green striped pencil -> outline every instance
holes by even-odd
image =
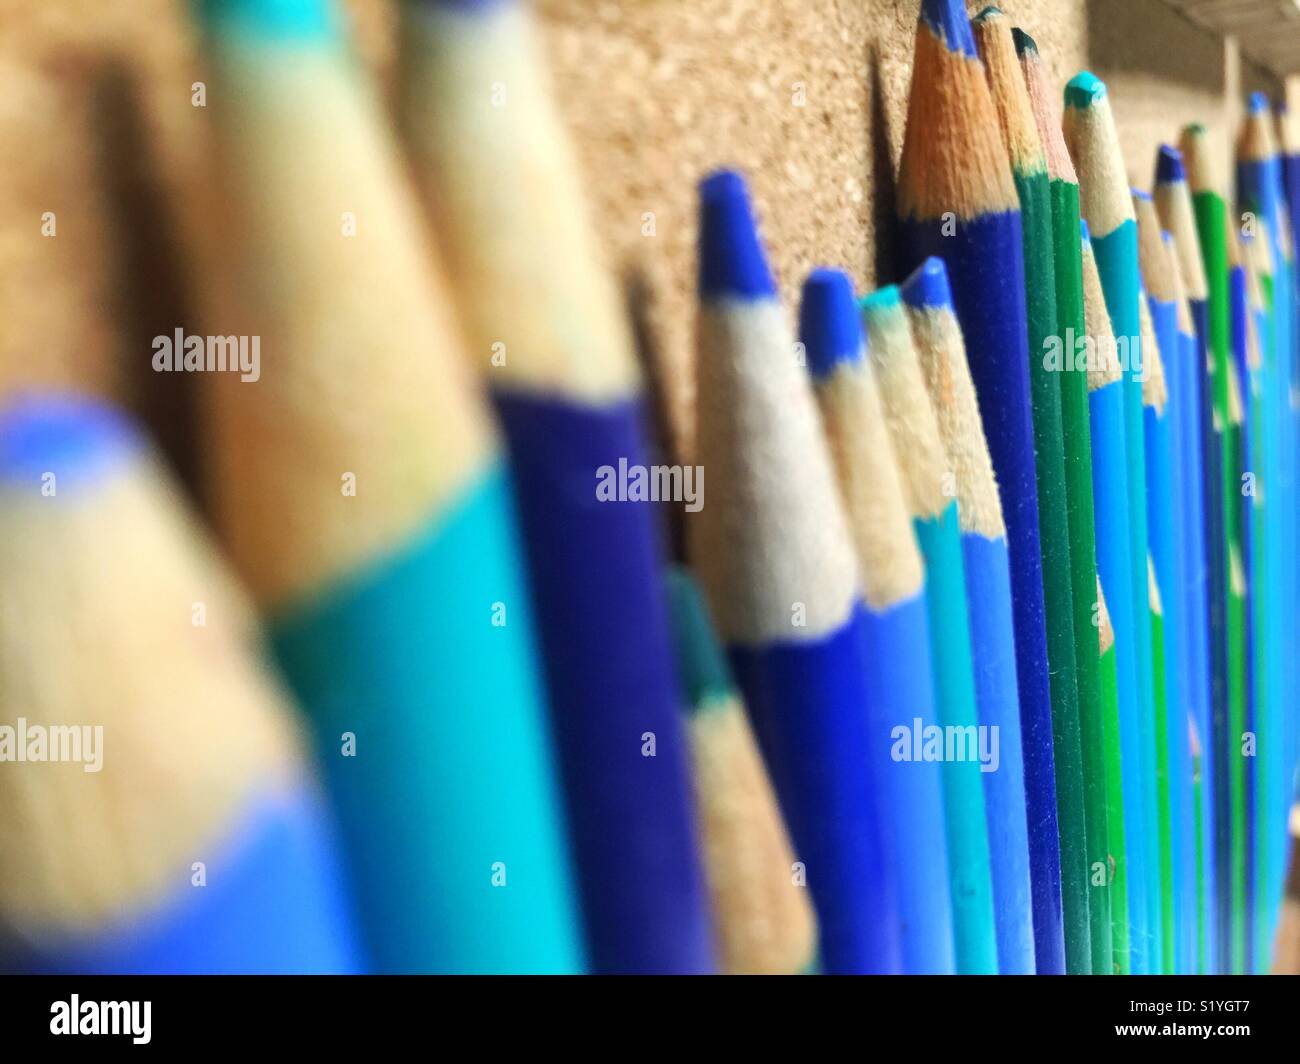
[[[1061,396],[1055,368],[1045,356],[1058,341],[1051,198],[1046,159],[1017,59],[1010,21],[997,7],[986,8],[972,24],[1009,158],[1021,212],[1030,383],[1050,687],[1067,974],[1091,974],[1091,942],[1089,930],[1089,879],[1081,732],[1076,671]]]

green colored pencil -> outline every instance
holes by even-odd
[[[1096,582],[1096,628],[1098,643],[1098,658],[1099,694],[1105,726],[1104,732],[1105,752],[1108,768],[1106,779],[1108,817],[1107,824],[1112,855],[1107,868],[1111,899],[1113,948],[1111,970],[1113,974],[1129,974],[1126,863],[1124,859],[1124,834],[1122,776],[1118,769],[1108,771],[1113,766],[1117,766],[1121,758],[1118,677],[1114,635],[1099,577]]]
[[[1074,358],[1077,342],[1087,331],[1083,298],[1079,190],[1074,168],[1065,144],[1053,103],[1057,98],[1032,38],[1017,29],[1013,31],[1027,92],[1045,155],[1051,211],[1051,231],[1057,324],[1062,360],[1056,377],[1059,382],[1073,628],[1081,742],[1088,871],[1089,926],[1093,974],[1110,974],[1113,969],[1112,940],[1112,900],[1108,873],[1111,850],[1108,827],[1107,780],[1099,649],[1094,614],[1097,581],[1091,437],[1086,370]]]
[[[1050,192],[1046,159],[1016,55],[1010,20],[996,7],[988,7],[972,23],[1007,150],[1021,210],[1032,413],[1050,689],[1067,974],[1090,974],[1092,966],[1089,927],[1089,879],[1081,732],[1077,684],[1060,389],[1055,368],[1044,356],[1058,341]]]

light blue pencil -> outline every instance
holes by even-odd
[[[981,727],[998,736],[999,766],[984,775],[999,965],[1001,974],[1032,974],[1035,970],[1021,724],[1016,673],[1008,548],[1001,504],[959,326],[954,313],[946,268],[939,258],[929,258],[900,286],[927,388],[933,405],[957,499],[977,702]]]

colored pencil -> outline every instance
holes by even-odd
[[[1067,969],[1068,974],[1090,974],[1092,965],[1089,923],[1089,869],[1086,824],[1081,726],[1075,657],[1069,535],[1060,386],[1049,353],[1058,342],[1051,197],[1046,159],[1015,50],[1010,21],[997,7],[988,7],[972,23],[1009,158],[1020,209],[1023,247],[1028,362],[1032,415],[1046,637],[1053,724],[1055,776]]]
[[[29,973],[348,973],[363,968],[329,815],[305,761],[290,705],[261,663],[252,609],[203,534],[157,454],[122,413],[93,399],[42,393],[12,401],[0,414],[0,575],[6,606],[0,613],[0,702],[20,717],[7,727],[8,760],[63,761],[59,764],[9,764],[0,772],[5,868],[0,884],[0,916],[6,929],[0,967]]]
[[[1186,351],[1183,377],[1188,400],[1182,451],[1193,469],[1186,483],[1192,524],[1188,527],[1192,572],[1188,587],[1190,599],[1188,638],[1196,657],[1196,674],[1189,685],[1199,736],[1211,736],[1218,676],[1222,676],[1222,598],[1216,590],[1222,561],[1221,506],[1214,501],[1219,481],[1215,468],[1221,460],[1213,424],[1211,385],[1209,372],[1207,282],[1191,195],[1187,184],[1182,153],[1168,146],[1159,147],[1154,197],[1163,228],[1170,233],[1174,252],[1175,282],[1185,297],[1179,302],[1191,319],[1190,333],[1186,322],[1179,324]],[[1207,804],[1201,812],[1202,827],[1211,837],[1198,841],[1198,849],[1206,863],[1200,871],[1205,903],[1197,909],[1204,926],[1198,933],[1198,970],[1203,973],[1216,971],[1219,916],[1217,855],[1214,843],[1216,758],[1211,744],[1201,743],[1201,796]],[[1200,942],[1206,943],[1209,953],[1200,955]]]
[[[1263,488],[1270,481],[1271,456],[1265,455],[1270,392],[1262,353],[1271,325],[1265,304],[1260,273],[1267,271],[1266,231],[1254,235],[1238,234],[1246,292],[1243,339],[1237,367],[1246,409],[1242,456],[1243,558],[1247,591],[1246,642],[1247,729],[1255,735],[1256,757],[1246,761],[1246,817],[1252,833],[1246,875],[1253,915],[1247,941],[1248,969],[1256,974],[1268,971],[1275,902],[1279,889],[1270,875],[1273,853],[1285,842],[1284,816],[1279,819],[1273,813],[1284,809],[1277,781],[1279,764],[1274,760],[1280,750],[1279,731],[1269,700],[1275,650],[1269,619],[1270,602],[1277,600],[1276,589],[1269,589],[1266,568],[1269,512]],[[1278,666],[1279,680],[1285,666]]]
[[[1216,904],[1215,970],[1225,974],[1231,972],[1233,886],[1231,874],[1231,767],[1228,688],[1230,631],[1229,572],[1231,545],[1235,538],[1235,522],[1229,518],[1232,458],[1227,449],[1227,366],[1230,355],[1229,286],[1226,242],[1226,210],[1204,127],[1195,124],[1184,129],[1180,143],[1194,208],[1206,283],[1205,328],[1210,408],[1207,417],[1212,444],[1208,447],[1206,504],[1207,538],[1211,555],[1210,574],[1212,681],[1211,728],[1207,744],[1213,751],[1213,771]]]
[[[1144,362],[1143,400],[1147,482],[1145,494],[1152,512],[1149,524],[1151,551],[1148,556],[1148,595],[1151,618],[1155,721],[1155,744],[1154,751],[1157,815],[1156,869],[1158,873],[1159,907],[1151,916],[1160,923],[1160,971],[1175,974],[1176,922],[1175,850],[1169,716],[1170,706],[1178,707],[1178,664],[1169,647],[1176,647],[1174,601],[1170,596],[1168,620],[1155,558],[1159,553],[1163,570],[1173,573],[1173,534],[1172,491],[1167,411],[1168,396],[1162,359],[1148,298],[1144,289],[1138,306]]]
[[[732,171],[710,175],[701,185],[698,457],[710,474],[710,502],[691,518],[690,548],[772,777],[819,920],[823,969],[829,973],[894,972],[901,968],[895,880],[883,857],[882,782],[867,770],[873,747],[867,703],[865,620],[854,551],[810,384],[792,354],[794,342],[754,225],[744,181]]]
[[[1109,879],[1110,847],[1107,828],[1107,773],[1100,684],[1098,643],[1094,617],[1097,574],[1091,443],[1086,367],[1077,363],[1078,346],[1087,337],[1082,288],[1079,193],[1077,177],[1060,129],[1058,97],[1032,38],[1017,28],[1013,33],[1030,102],[1046,158],[1052,218],[1053,265],[1060,350],[1059,380],[1075,644],[1076,670],[1081,728],[1089,885],[1089,925],[1093,974],[1110,974],[1114,970]]]
[[[1258,853],[1261,894],[1253,937],[1257,947],[1255,971],[1265,971],[1285,873],[1286,819],[1291,798],[1289,785],[1295,755],[1287,753],[1286,722],[1295,720],[1294,685],[1283,682],[1288,666],[1281,648],[1295,646],[1288,572],[1295,556],[1294,523],[1283,516],[1294,511],[1294,496],[1288,486],[1295,452],[1294,435],[1288,433],[1290,364],[1294,356],[1293,322],[1296,308],[1288,247],[1291,230],[1286,214],[1288,162],[1279,154],[1265,97],[1253,95],[1237,146],[1237,186],[1240,211],[1253,222],[1249,273],[1257,291],[1260,365],[1249,394],[1255,418],[1249,432],[1256,442],[1248,466],[1263,482],[1264,490],[1246,500],[1257,525],[1257,542],[1251,545],[1251,593],[1259,597],[1257,637],[1262,653],[1262,668],[1258,669],[1257,759],[1247,766],[1258,769],[1264,828]],[[1283,122],[1280,132],[1288,136],[1288,124]]]
[[[1207,841],[1212,837],[1205,822],[1205,813],[1211,806],[1204,794],[1203,747],[1199,737],[1199,729],[1193,715],[1188,713],[1189,738],[1188,743],[1193,765],[1194,819],[1194,831],[1196,843],[1197,890],[1197,908],[1202,917],[1198,920],[1197,937],[1198,972],[1202,974],[1209,970],[1209,958],[1212,952],[1212,947],[1207,938],[1211,925],[1205,914],[1211,909],[1205,886],[1206,872],[1214,865],[1207,852]]]
[[[923,567],[870,360],[866,357],[860,315],[848,277],[833,270],[816,270],[805,283],[800,313],[800,332],[819,403],[860,568],[867,649],[868,710],[874,745],[870,769],[880,778],[889,815],[884,830],[889,861],[898,878],[904,973],[952,973],[956,965],[945,831],[943,773],[940,763],[913,759],[908,734],[937,723]]]
[[[1113,615],[1120,658],[1133,646],[1141,711],[1139,722],[1141,738],[1134,749],[1141,759],[1142,792],[1126,798],[1139,801],[1146,829],[1140,836],[1126,835],[1131,861],[1139,847],[1144,868],[1156,869],[1156,800],[1154,784],[1154,696],[1146,564],[1148,544],[1145,491],[1145,453],[1141,390],[1143,371],[1138,313],[1140,288],[1136,228],[1118,138],[1105,85],[1091,73],[1084,70],[1066,85],[1063,132],[1079,173],[1082,217],[1089,225],[1093,249],[1122,363],[1125,449],[1129,503],[1129,548],[1127,557],[1133,593],[1132,628],[1125,624],[1126,612],[1117,608]],[[1137,925],[1130,939],[1135,973],[1158,973],[1159,938],[1157,878],[1145,875],[1129,882],[1145,887],[1147,923]]]
[[[1200,516],[1189,514],[1187,494],[1187,462],[1183,449],[1186,388],[1184,366],[1188,356],[1179,332],[1180,307],[1171,239],[1162,231],[1152,196],[1135,191],[1133,201],[1139,236],[1140,264],[1147,293],[1146,310],[1153,330],[1151,370],[1144,384],[1144,411],[1146,432],[1148,517],[1156,583],[1166,590],[1162,596],[1166,668],[1164,673],[1170,820],[1170,841],[1173,900],[1172,939],[1165,940],[1167,972],[1193,974],[1195,942],[1195,844],[1190,834],[1192,773],[1187,745],[1186,708],[1192,703],[1188,680],[1196,674],[1195,657],[1188,643],[1186,614],[1190,598],[1189,523]]]
[[[1030,842],[1030,862],[1036,969],[1041,974],[1062,973],[1065,966],[1060,854],[1054,777],[1052,715],[1048,670],[1029,374],[1021,219],[1014,180],[998,131],[996,110],[986,84],[966,15],[958,0],[923,0],[917,32],[909,108],[897,190],[905,266],[914,267],[932,254],[945,260],[1007,523]]]
[[[957,500],[978,713],[981,726],[999,733],[999,766],[984,776],[999,966],[1001,974],[1033,974],[1034,968],[1027,825],[1006,528],[960,330],[955,318],[946,270],[941,259],[929,258],[902,284],[901,290],[927,391],[933,406]]]
[[[416,204],[402,184],[397,153],[340,35],[338,13],[331,3],[256,5],[232,1],[204,5],[222,178],[241,205],[242,275],[259,310],[258,329],[276,362],[254,387],[225,380],[211,394],[214,505],[229,549],[269,620],[272,648],[311,718],[324,772],[342,823],[368,947],[380,972],[575,972],[586,966],[549,733],[534,651],[534,630],[501,449],[473,387],[437,272],[428,261]]]
[[[629,328],[612,274],[605,268],[588,224],[581,183],[551,97],[529,10],[519,4],[422,0],[404,4],[402,115],[471,350],[488,378],[510,450],[579,876],[593,966],[599,972],[702,972],[712,969],[708,914],[688,785],[686,739],[679,717],[655,510],[602,496],[595,489],[601,471],[648,468],[644,402]],[[503,64],[509,67],[508,103],[500,107],[483,87],[499,77]],[[653,758],[628,736],[655,735]]]
[[[896,287],[888,286],[861,300],[870,354],[885,419],[902,476],[903,491],[925,562],[927,604],[938,718],[946,736],[977,735],[978,714],[957,501],[945,493],[946,454],[911,335],[909,322]],[[998,969],[988,825],[981,767],[978,760],[948,755],[945,742],[943,792],[957,969],[959,974],[996,973]]]
[[[1225,477],[1225,499],[1231,501],[1226,517],[1231,521],[1233,541],[1229,543],[1228,666],[1229,733],[1234,753],[1229,762],[1231,805],[1231,851],[1233,898],[1233,931],[1232,954],[1233,973],[1243,974],[1251,969],[1253,910],[1251,866],[1253,854],[1248,807],[1248,760],[1253,760],[1244,747],[1250,720],[1249,591],[1245,577],[1249,506],[1243,489],[1248,469],[1245,464],[1246,431],[1239,365],[1245,365],[1249,310],[1245,269],[1236,232],[1230,227],[1225,229],[1229,282],[1230,356],[1226,367],[1228,403],[1225,431],[1225,461],[1230,462]]]
[[[1297,597],[1284,600],[1300,604],[1300,568],[1297,564],[1300,544],[1296,523],[1281,520],[1280,513],[1294,513],[1300,504],[1297,492],[1300,475],[1297,466],[1300,455],[1300,302],[1289,301],[1283,310],[1283,320],[1271,340],[1271,430],[1275,455],[1278,504],[1272,521],[1279,573],[1280,594]],[[1295,116],[1282,107],[1278,116],[1283,195],[1276,228],[1282,261],[1296,297],[1300,301],[1300,275],[1296,262],[1296,250],[1300,242],[1300,130]],[[1294,684],[1288,684],[1280,692],[1282,728],[1282,817],[1290,816],[1291,784],[1300,760],[1300,697]],[[1282,610],[1279,630],[1274,633],[1281,645],[1295,648],[1300,640],[1296,615],[1300,607]],[[1271,877],[1275,886],[1282,876],[1286,858],[1285,844]],[[1274,299],[1280,307],[1285,296],[1277,295]]]
[[[1115,698],[1104,701],[1108,832],[1114,868],[1111,890],[1113,963],[1118,974],[1130,974],[1133,962],[1132,935],[1146,933],[1146,894],[1140,889],[1146,869],[1141,841],[1145,828],[1139,799],[1128,796],[1140,794],[1140,764],[1135,747],[1139,736],[1136,668],[1130,643],[1122,655],[1116,646],[1114,620],[1118,607],[1129,617],[1133,607],[1127,564],[1128,536],[1128,501],[1123,412],[1123,376],[1115,349],[1115,340],[1085,222],[1081,224],[1081,277],[1085,311],[1087,368],[1099,585],[1104,585],[1108,575],[1113,578],[1115,591],[1109,598],[1106,613],[1111,639],[1110,656]],[[1130,833],[1139,841],[1130,846]]]
[[[1253,238],[1242,238],[1247,286],[1247,384],[1249,430],[1245,465],[1255,478],[1255,492],[1243,499],[1249,516],[1247,554],[1251,633],[1254,644],[1253,695],[1256,713],[1252,728],[1257,737],[1257,762],[1247,764],[1248,775],[1254,769],[1254,807],[1261,819],[1252,878],[1257,892],[1253,950],[1255,972],[1267,972],[1285,876],[1290,771],[1287,750],[1288,714],[1285,678],[1289,667],[1281,650],[1285,640],[1284,585],[1286,521],[1279,519],[1285,493],[1278,489],[1285,411],[1276,401],[1276,391],[1284,386],[1278,374],[1278,354],[1288,346],[1279,336],[1264,291],[1273,277],[1266,224],[1261,220]],[[1273,284],[1270,292],[1275,298],[1280,290]]]
[[[686,567],[673,564],[667,574],[678,668],[687,716],[700,830],[717,938],[720,970],[728,974],[798,974],[816,969],[816,924],[806,890],[794,883],[794,855],[761,755],[696,580]]]

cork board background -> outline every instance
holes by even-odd
[[[793,308],[800,279],[815,264],[849,269],[863,289],[894,280],[893,179],[900,153],[918,0],[538,0],[557,93],[590,184],[593,209],[612,264],[626,280],[666,389],[676,444],[690,453],[696,182],[722,164],[748,172],[786,305]],[[186,385],[148,373],[151,337],[181,326],[196,332],[221,332],[220,311],[227,297],[220,272],[202,267],[218,242],[204,111],[190,105],[191,84],[204,75],[184,0],[0,0],[0,227],[0,394],[36,382],[114,395],[149,419],[183,470],[197,415]],[[1155,0],[1006,0],[1002,8],[1034,37],[1059,83],[1087,65],[1108,82],[1132,179],[1148,186],[1156,147],[1192,119],[1207,123],[1224,144],[1242,91],[1282,87]],[[395,46],[395,0],[349,0],[358,51],[387,95]],[[57,237],[41,236],[42,215],[51,210],[57,219]]]

